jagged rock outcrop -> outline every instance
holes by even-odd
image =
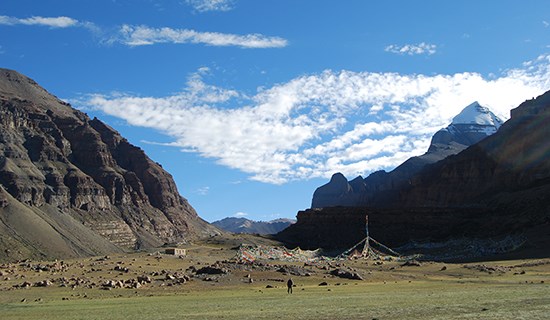
[[[93,119],[50,94],[32,80],[14,71],[0,68],[0,186],[11,196],[12,200],[4,200],[0,196],[0,203],[4,208],[2,212],[16,201],[28,208],[32,212],[38,212],[51,220],[59,213],[67,215],[80,224],[121,248],[128,248],[159,245],[166,242],[179,242],[220,232],[199,218],[196,212],[178,192],[172,177],[160,165],[149,159],[141,149],[131,144],[117,132],[97,119]],[[79,245],[74,245],[73,255],[92,252]]]
[[[275,234],[283,230],[296,221],[289,219],[278,219],[270,221],[255,221],[244,218],[229,217],[221,220],[215,221],[211,224],[223,230],[228,231],[234,233],[238,233],[259,234],[264,235]]]
[[[424,155],[410,158],[392,171],[388,172],[382,170],[373,173],[364,179],[360,176],[349,182],[341,173],[335,173],[329,182],[315,190],[312,201],[312,208],[316,208],[340,206],[372,206],[383,207],[392,206],[398,199],[400,190],[409,185],[412,177],[427,165],[437,162],[447,157],[458,153],[472,145],[495,133],[503,122],[487,108],[482,106],[477,101],[466,107],[455,117],[449,126],[440,130],[434,134],[428,150]]]

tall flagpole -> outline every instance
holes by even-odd
[[[365,218],[365,227],[366,235],[365,242],[362,254],[362,256],[367,256],[367,258],[370,254],[369,240],[370,240],[369,236],[368,225],[368,215],[366,215]]]
[[[369,237],[368,222],[368,215],[365,216],[365,220],[366,236],[368,242]]]

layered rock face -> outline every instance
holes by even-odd
[[[132,145],[117,132],[97,119],[91,119],[86,115],[48,93],[32,80],[14,71],[0,68],[0,184],[12,198],[33,210],[37,209],[49,217],[54,212],[61,212],[69,216],[117,246],[127,248],[158,245],[167,242],[179,242],[219,232],[203,221],[185,199],[181,197],[171,176],[158,164],[149,159],[141,149]]]
[[[375,172],[364,179],[360,176],[349,182],[341,173],[334,174],[329,183],[318,188],[314,193],[311,208],[317,208],[341,206],[372,206],[383,207],[392,206],[398,199],[400,190],[410,184],[412,176],[417,173],[427,165],[437,162],[447,157],[458,153],[470,146],[495,133],[503,122],[487,108],[481,106],[477,101],[464,108],[455,118],[449,126],[436,132],[433,137],[428,151],[423,155],[411,158],[390,172],[380,171]]]
[[[410,177],[410,182],[398,189],[391,206],[351,207],[329,207],[298,212],[297,222],[279,234],[278,238],[291,244],[312,248],[317,247],[346,248],[365,237],[364,220],[368,214],[370,235],[382,242],[391,246],[399,245],[411,240],[429,241],[468,237],[473,238],[487,238],[520,234],[527,238],[526,246],[530,250],[547,253],[547,247],[550,242],[550,147],[548,140],[550,133],[550,91],[535,99],[526,101],[511,112],[511,118],[495,133],[457,154],[435,163],[426,165]]]

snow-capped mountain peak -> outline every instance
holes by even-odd
[[[464,108],[461,113],[454,117],[451,123],[455,125],[460,124],[475,124],[485,126],[492,126],[498,129],[502,125],[503,121],[494,114],[487,108],[481,105],[476,101]]]

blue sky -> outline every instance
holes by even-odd
[[[51,1],[3,0],[0,6],[0,67],[14,69],[31,77],[55,95],[115,128],[173,175],[181,193],[208,222],[228,216],[243,216],[258,220],[295,216],[297,211],[309,207],[314,189],[327,182],[333,172],[342,172],[349,178],[395,167],[408,158],[426,151],[432,133],[445,126],[467,105],[476,100],[506,120],[511,108],[550,89],[550,13],[547,1],[448,1],[200,0],[110,0]]]

